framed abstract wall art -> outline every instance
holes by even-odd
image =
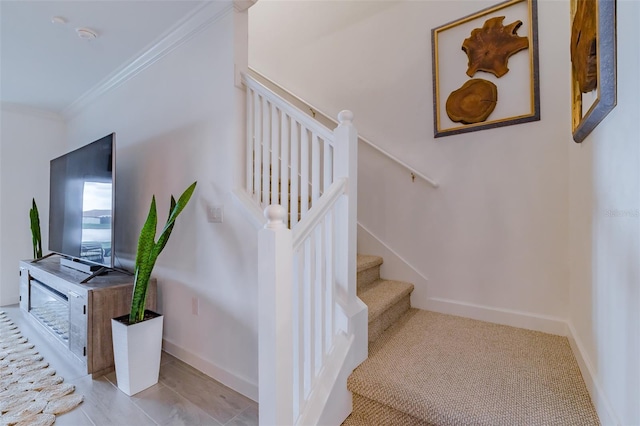
[[[572,95],[572,128],[573,138],[576,143],[581,143],[616,105],[616,5],[615,0],[571,0],[571,39],[570,44],[572,69],[571,73]]]
[[[434,115],[434,138],[540,120],[539,77],[537,28],[537,0],[509,0],[433,29],[432,34]]]

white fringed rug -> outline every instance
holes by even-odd
[[[0,426],[19,425],[28,425],[32,426],[49,425],[55,423],[55,416],[66,412],[78,406],[83,400],[83,396],[75,393],[75,385],[63,383],[64,379],[57,374],[21,333],[4,312],[0,311]]]

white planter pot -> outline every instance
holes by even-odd
[[[163,316],[154,313],[157,317],[131,325],[124,324],[117,320],[122,317],[111,320],[113,345],[117,382],[119,389],[130,396],[150,387],[158,382],[162,344]]]

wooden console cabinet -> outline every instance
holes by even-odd
[[[93,278],[86,284],[80,283],[89,276],[85,273],[61,265],[59,256],[53,256],[34,263],[27,260],[20,262],[20,308],[27,312],[30,319],[47,338],[60,348],[61,352],[72,361],[82,366],[95,378],[112,371],[114,367],[111,327],[111,319],[129,313],[133,284],[133,276],[120,272],[112,272]],[[157,288],[156,280],[152,279],[148,288],[147,309],[156,310]],[[55,313],[43,317],[43,306],[49,304],[46,308],[55,307]]]

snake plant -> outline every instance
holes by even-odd
[[[40,226],[39,215],[35,199],[32,199],[32,207],[29,212],[30,218],[30,224],[32,236],[33,250],[33,255],[34,259],[38,259],[42,257],[42,246]]]
[[[175,223],[176,219],[185,207],[190,199],[195,189],[197,182],[193,182],[176,201],[172,194],[171,199],[169,215],[166,223],[157,241],[155,241],[157,218],[155,195],[152,198],[150,209],[146,220],[141,230],[136,254],[134,284],[131,307],[129,318],[129,323],[133,324],[143,320],[148,287],[150,277],[158,256],[167,244]]]

